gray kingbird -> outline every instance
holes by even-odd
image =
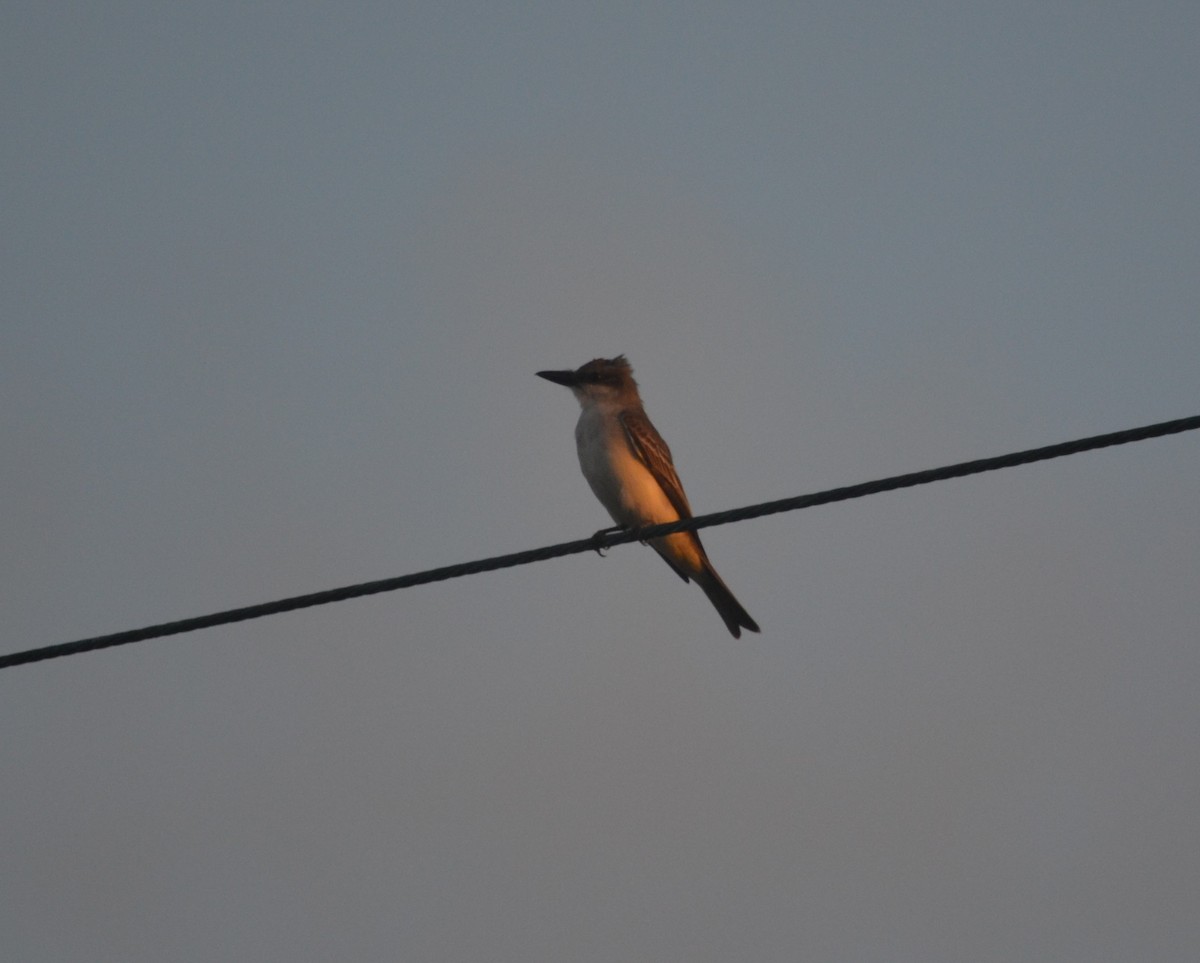
[[[623,355],[612,359],[595,359],[572,371],[537,371],[538,376],[571,389],[583,409],[575,429],[578,456],[583,475],[619,528],[635,530],[644,526],[692,518],[690,506],[672,462],[670,450],[645,413],[631,366]],[[740,638],[742,628],[759,633],[760,628],[729,590],[710,562],[696,531],[687,531],[649,540],[651,545],[684,581],[695,580],[719,613],[734,638]]]

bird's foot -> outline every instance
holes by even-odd
[[[628,529],[619,525],[597,531],[592,537],[593,547],[599,556],[604,557],[605,551],[611,547],[608,540],[608,536],[615,533],[624,532]]]

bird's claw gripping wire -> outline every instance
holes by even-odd
[[[605,551],[612,547],[607,539],[610,534],[618,533],[627,531],[627,527],[619,525],[597,531],[592,537],[593,547],[597,554],[601,557],[605,557]]]

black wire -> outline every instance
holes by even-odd
[[[523,565],[678,532],[720,525],[781,512],[792,511],[1026,464],[1192,430],[1200,428],[1200,415],[948,466],[916,472],[647,527],[634,531],[619,531],[590,538],[415,573],[318,592],[177,621],[18,652],[0,656],[0,669],[253,619],[284,612],[480,573]]]

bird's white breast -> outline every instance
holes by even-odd
[[[576,441],[581,470],[595,494],[618,525],[635,526],[676,520],[680,516],[654,477],[631,451],[615,410],[609,411],[599,405],[584,407],[576,427]]]

